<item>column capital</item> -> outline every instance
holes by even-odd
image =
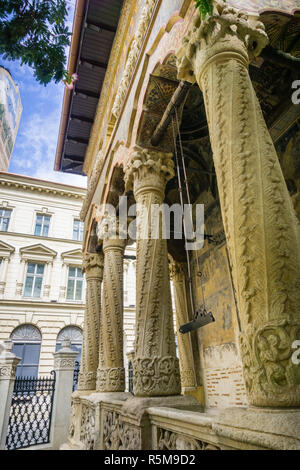
[[[122,225],[118,217],[114,214],[106,214],[98,224],[97,227],[97,233],[98,239],[103,241],[103,252],[107,251],[107,249],[117,249],[124,250],[128,240],[127,227],[127,223]]]
[[[92,278],[100,278],[102,281],[103,275],[104,257],[102,253],[86,253],[83,258],[82,271],[87,274],[86,275],[87,279]]]
[[[250,19],[248,14],[229,5],[223,1],[219,0],[214,3],[214,8],[213,15],[203,20],[198,9],[193,19],[192,24],[187,34],[183,39],[183,45],[176,51],[178,72],[178,79],[185,80],[193,83],[197,80],[200,84],[202,74],[208,64],[212,61],[221,59],[225,56],[231,56],[236,58],[248,65],[253,58],[259,55],[264,47],[268,44],[269,40],[264,28],[264,24],[258,20],[252,18]]]
[[[174,163],[172,159],[172,153],[162,152],[157,150],[147,149],[136,145],[133,149],[128,163],[125,169],[125,182],[127,191],[133,189],[135,194],[135,196],[142,192],[150,192],[157,191],[163,195],[167,183],[174,175]]]

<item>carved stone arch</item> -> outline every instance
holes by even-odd
[[[172,126],[169,125],[158,146],[154,147],[151,143],[151,139],[155,130],[161,119],[174,93],[178,86],[179,82],[177,78],[177,69],[175,63],[175,55],[172,61],[172,53],[168,53],[166,57],[163,61],[156,64],[151,74],[150,74],[143,101],[143,107],[139,122],[136,141],[136,144],[146,148],[154,148],[161,151],[169,152],[174,146]]]
[[[123,165],[121,164],[116,164],[112,172],[109,184],[109,189],[107,195],[106,202],[109,204],[114,205],[112,206],[117,207],[119,203],[119,197],[123,195],[125,191],[124,172]]]

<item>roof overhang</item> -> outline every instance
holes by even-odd
[[[78,78],[72,91],[65,88],[54,168],[57,171],[79,174],[83,174],[83,165],[93,123],[114,39],[117,28],[123,0],[77,0],[73,24],[73,31],[68,64],[68,70],[69,74],[78,73]]]

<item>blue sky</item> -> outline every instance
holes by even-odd
[[[53,170],[58,136],[64,89],[64,83],[56,84],[52,82],[46,86],[38,84],[33,75],[33,71],[26,65],[21,66],[19,61],[11,61],[5,60],[0,55],[0,64],[9,69],[14,80],[19,87],[23,109],[18,132],[10,162],[9,171],[14,173],[31,176],[43,179],[86,187],[86,177],[57,172]],[[72,25],[74,10],[72,6],[76,1],[67,0],[70,6],[68,22],[69,30],[72,30]]]

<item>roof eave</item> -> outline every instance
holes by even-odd
[[[83,19],[86,1],[87,0],[77,0],[73,23],[72,38],[69,55],[68,62],[68,70],[69,74],[75,73],[77,64],[81,32],[82,19]],[[61,162],[64,144],[64,140],[67,128],[70,106],[72,91],[66,88],[65,87],[62,109],[56,153],[54,165],[54,171],[61,171]]]

